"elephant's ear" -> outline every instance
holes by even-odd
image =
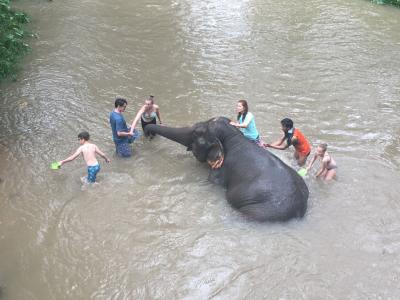
[[[213,162],[219,159],[224,156],[224,149],[222,144],[218,138],[216,138],[213,142],[211,147],[207,155],[207,159],[208,161]]]

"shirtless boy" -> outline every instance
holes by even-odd
[[[97,174],[100,170],[100,166],[96,158],[96,154],[97,154],[104,158],[107,163],[111,162],[107,157],[96,145],[89,142],[90,137],[88,132],[82,132],[78,134],[79,143],[81,146],[77,149],[75,153],[69,157],[59,162],[60,166],[75,159],[81,154],[82,154],[85,161],[88,167],[88,175],[86,179],[88,183],[95,183]]]

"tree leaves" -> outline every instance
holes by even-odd
[[[17,12],[10,8],[10,0],[0,0],[0,80],[5,78],[17,70],[17,63],[21,57],[29,51],[30,47],[24,41],[27,35],[23,25],[29,22],[29,18],[24,12]]]
[[[381,4],[381,5],[384,4],[390,4],[395,6],[400,7],[400,0],[373,0],[374,3]]]

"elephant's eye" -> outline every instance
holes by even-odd
[[[199,145],[203,145],[206,144],[206,140],[202,137],[201,137],[197,139],[197,141]]]

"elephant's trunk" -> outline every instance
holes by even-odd
[[[170,127],[151,124],[150,124],[145,127],[145,133],[147,134],[151,133],[155,133],[181,144],[189,148],[193,142],[192,138],[193,128],[191,127],[174,128]]]

